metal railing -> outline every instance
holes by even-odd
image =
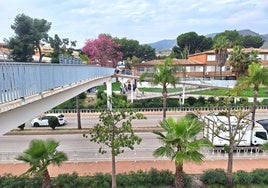
[[[213,106],[211,107],[169,107],[167,108],[167,112],[185,112],[204,111],[217,111],[226,110],[226,108],[224,107],[219,107]],[[143,112],[162,112],[163,108],[161,107],[157,108],[133,108],[134,111]],[[77,110],[75,109],[52,109],[47,112],[49,113],[77,113]],[[91,108],[89,109],[80,109],[80,113],[99,113],[104,111],[107,109],[103,109]],[[251,106],[234,106],[233,105],[232,110],[249,110],[253,107]],[[266,105],[261,105],[257,107],[257,110],[268,110],[268,106]]]
[[[0,64],[0,104],[12,101],[18,99],[33,95],[38,94],[44,91],[58,87],[61,87],[84,80],[88,80],[100,77],[114,74],[114,69],[112,68],[95,66],[71,64],[66,65],[60,64],[28,63],[4,62]]]

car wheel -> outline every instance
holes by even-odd
[[[34,127],[39,127],[39,123],[34,123]]]

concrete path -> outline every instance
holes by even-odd
[[[106,161],[104,162],[67,162],[63,164],[59,167],[55,166],[49,166],[49,172],[52,177],[54,177],[60,174],[77,172],[79,176],[88,175],[93,175],[98,172],[107,173],[111,173],[111,161]],[[169,160],[156,160],[152,161],[118,161],[116,165],[117,173],[121,173],[140,170],[147,171],[153,168],[160,170],[167,169],[174,172],[175,168],[174,163]],[[184,171],[188,174],[202,174],[204,170],[210,169],[214,169],[218,168],[227,169],[227,160],[207,160],[200,164],[190,163],[184,163]],[[241,170],[247,171],[249,172],[255,169],[260,168],[268,169],[268,159],[256,159],[252,160],[248,159],[234,159],[234,171]],[[29,166],[23,163],[18,163],[6,164],[0,163],[0,175],[8,174],[19,175],[25,172],[29,167]]]

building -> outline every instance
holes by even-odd
[[[213,78],[218,79],[221,77],[220,72],[220,68],[217,64],[215,55],[214,50],[209,50],[211,51],[207,51],[190,55],[189,55],[188,59],[173,59],[173,63],[178,65],[181,66],[181,70],[178,72],[178,76],[183,77],[192,77]],[[163,61],[165,60],[151,60],[153,61],[144,62],[140,64],[134,65],[132,68],[132,75],[138,76],[145,72],[152,72],[153,70],[154,65],[165,62]],[[256,48],[254,49],[250,48],[248,49],[244,49],[245,52],[249,52],[253,50],[257,51],[259,53],[258,57],[261,59],[261,64],[264,66],[268,66],[268,49],[262,49]],[[236,79],[235,77],[235,73],[232,71],[232,67],[230,66],[230,62],[227,60],[226,64],[222,67],[222,77],[225,79]],[[228,52],[230,53],[233,49],[229,49]]]
[[[6,43],[0,43],[0,62],[11,61],[9,58],[9,55],[11,51],[8,47]]]

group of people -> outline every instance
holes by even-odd
[[[122,94],[126,94],[128,92],[132,90],[135,91],[136,89],[136,84],[135,84],[128,82],[126,84],[125,82],[122,86],[121,84],[121,92]]]

